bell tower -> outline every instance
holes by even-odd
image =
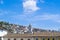
[[[32,33],[32,27],[30,23],[28,27],[28,32],[31,33]]]

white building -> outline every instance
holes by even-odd
[[[60,33],[58,32],[36,32],[32,34],[18,34],[10,33],[4,36],[3,35],[3,40],[60,40]]]
[[[1,30],[0,31],[0,40],[3,40],[3,35],[4,37],[7,33],[7,31]]]

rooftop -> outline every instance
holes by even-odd
[[[51,37],[55,36],[53,37],[60,36],[60,32],[37,32],[39,33],[36,32],[32,34],[18,34],[10,33],[4,36],[4,37],[11,38],[17,38],[22,37],[20,38],[27,37],[41,37],[44,36],[49,37],[53,36]]]

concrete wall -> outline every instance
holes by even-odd
[[[39,37],[38,40],[44,40],[42,39],[46,40],[50,39],[48,40],[53,40],[53,39],[54,38],[54,40],[59,40],[60,40],[60,37],[43,37]]]
[[[53,37],[42,37],[38,37],[37,36],[38,40],[44,40],[42,39],[47,40],[49,39],[48,38],[50,39],[49,40],[53,40]],[[33,38],[15,38],[17,40],[22,40],[20,39],[26,40],[30,39],[31,40],[36,40],[36,37],[35,37]],[[60,40],[60,37],[54,37],[54,40]],[[3,38],[3,40],[8,40],[8,38]],[[14,40],[14,38],[9,38],[11,39],[9,40]]]
[[[31,39],[29,40],[34,40],[34,38],[15,38],[17,40],[22,40],[20,39],[26,40]],[[3,38],[3,40],[7,40],[9,39],[7,38]],[[14,38],[8,38],[11,39],[9,40],[14,40]]]

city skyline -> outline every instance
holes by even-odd
[[[4,21],[15,24],[26,25],[32,24],[33,27],[44,29],[57,30],[59,30],[60,28],[60,4],[59,6],[60,2],[59,0],[0,0],[0,21]]]

